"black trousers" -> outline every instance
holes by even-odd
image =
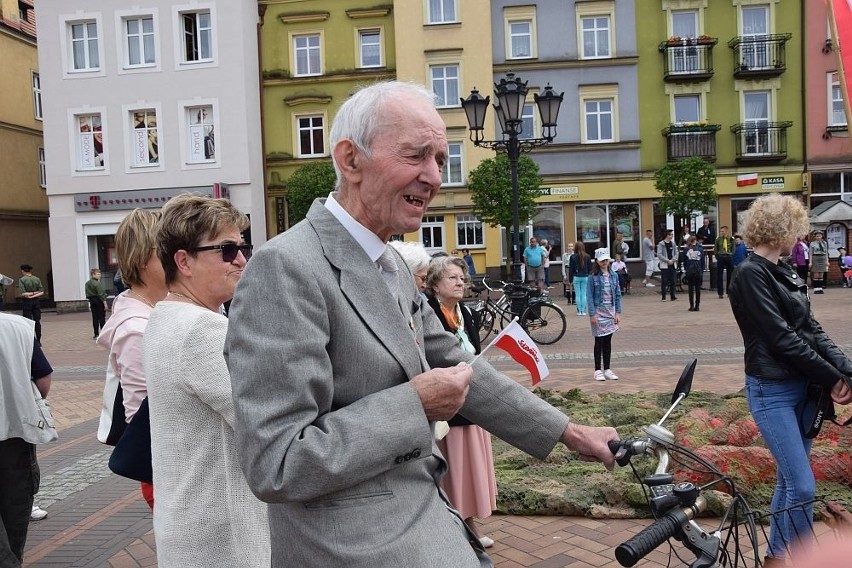
[[[22,299],[22,316],[35,322],[35,330],[36,338],[40,344],[41,334],[41,324],[40,322],[41,318],[40,299]]]
[[[671,299],[675,299],[675,286],[676,272],[674,266],[661,270],[661,289],[662,299],[665,299],[667,291],[669,291]]]
[[[701,288],[701,281],[696,279],[693,283],[691,280],[688,284],[688,290],[689,302],[690,308],[698,308],[700,304]]]
[[[0,568],[17,568],[21,566],[34,499],[34,494],[38,492],[40,480],[40,472],[36,458],[35,446],[19,438],[0,441]]]
[[[717,255],[717,263],[716,278],[717,292],[721,298],[727,292],[730,285],[733,268],[732,255]],[[722,289],[722,277],[723,269],[726,273],[726,287]]]
[[[611,343],[613,333],[605,336],[595,337],[594,350],[594,354],[595,370],[605,370],[610,368],[611,354]],[[601,365],[601,360],[603,363],[603,368]]]
[[[97,336],[105,324],[105,306],[103,300],[98,297],[88,297],[91,312],[94,335]]]

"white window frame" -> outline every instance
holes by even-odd
[[[40,74],[36,71],[31,72],[32,81],[33,97],[34,113],[34,117],[36,120],[43,121],[43,109],[41,92],[40,81]]]
[[[39,171],[39,184],[41,188],[46,188],[46,162],[45,151],[43,146],[39,146],[37,150],[38,165]]]
[[[739,14],[741,34],[742,38],[763,38],[767,41],[754,43],[740,43],[740,63],[749,69],[765,69],[771,67],[772,63],[770,55],[770,47],[768,43],[768,37],[772,32],[772,15],[771,4],[766,4],[744,5],[740,6]],[[746,31],[744,24],[744,11],[755,11],[759,9],[764,10],[765,17],[764,22],[766,27],[765,31],[761,32]]]
[[[359,55],[359,68],[376,68],[383,67],[385,59],[384,52],[383,30],[381,28],[372,27],[357,29],[357,51]],[[365,48],[377,47],[378,53],[378,62],[369,64],[365,62]],[[378,40],[376,44],[370,43],[365,43],[365,37],[377,36]]]
[[[701,93],[679,93],[672,96],[672,124],[679,124],[687,122],[698,122],[702,120],[704,116],[703,107],[703,98]],[[681,99],[690,98],[697,100],[697,117],[693,120],[679,120],[677,112],[677,99]]]
[[[446,252],[446,232],[445,219],[443,215],[425,215],[423,219],[420,230],[420,242],[422,242],[428,253],[433,254],[440,251]],[[426,242],[425,235],[428,231],[431,237],[430,242],[434,243],[436,234],[440,236],[441,246],[426,246]]]
[[[536,10],[536,6],[520,6],[516,7],[505,7],[503,12],[504,24],[504,29],[505,51],[507,60],[527,59],[533,59],[538,57],[537,48],[537,33]],[[528,54],[524,55],[515,52],[513,39],[516,37],[524,37],[525,35],[528,39]],[[513,25],[526,23],[529,26],[527,34],[517,33],[512,29]]]
[[[580,101],[581,142],[585,144],[594,144],[618,142],[620,138],[619,133],[618,104],[618,85],[605,85],[593,86],[581,86],[579,95]],[[589,102],[602,102],[609,101],[611,105],[610,113],[611,115],[611,128],[612,126],[611,138],[604,138],[590,139],[587,130],[587,114],[586,104]],[[602,113],[596,111],[595,113],[599,118]],[[600,125],[600,119],[598,121]]]
[[[455,216],[456,226],[456,245],[458,249],[466,248],[470,249],[477,248],[484,248],[485,244],[485,227],[483,221],[477,216],[470,214],[460,214]],[[468,230],[472,230],[474,235],[479,235],[478,242],[468,242],[466,237]],[[474,241],[477,241],[476,236],[474,236]]]
[[[181,154],[181,168],[185,170],[216,168],[221,167],[223,149],[221,124],[218,99],[213,98],[207,99],[198,98],[196,99],[178,101],[179,130]],[[212,115],[212,129],[214,145],[214,158],[206,159],[192,160],[193,154],[198,151],[193,149],[193,141],[190,137],[195,135],[195,148],[199,144],[205,144],[203,137],[198,137],[198,128],[194,128],[190,123],[203,106],[211,109],[208,116]]]
[[[609,15],[602,14],[600,15],[592,15],[580,17],[581,34],[582,32],[581,42],[582,48],[581,59],[607,59],[612,57],[611,43],[612,33],[612,27]],[[585,37],[588,31],[594,39],[594,48],[593,52],[587,52]],[[606,33],[606,40],[605,45],[601,45],[598,40],[598,34],[605,31]],[[585,22],[592,21],[593,27],[588,30],[585,26]],[[606,21],[606,27],[597,27],[600,21]]]
[[[309,158],[323,157],[328,155],[327,116],[323,113],[313,113],[309,114],[298,114],[293,116],[293,123],[295,131],[295,145],[297,157],[302,159]],[[311,152],[303,153],[301,141],[303,132],[307,132],[312,134],[318,131],[321,132],[323,148],[321,152]],[[304,128],[299,124],[302,119],[309,119],[312,121],[310,125]],[[318,127],[314,124],[313,119],[319,119],[322,124]],[[313,147],[313,136],[310,136],[312,149],[315,150]]]
[[[323,74],[324,62],[323,54],[324,50],[324,34],[320,31],[294,33],[290,35],[290,43],[292,51],[292,62],[293,76],[298,77],[319,76]],[[307,57],[306,61],[307,69],[300,69],[299,62],[300,53],[305,53]],[[308,38],[309,42],[307,46],[297,46],[297,41]],[[314,69],[311,60],[313,54],[316,54],[316,69]],[[316,45],[311,45],[310,40],[316,38]]]
[[[847,119],[845,112],[844,102],[838,72],[828,72],[827,77],[828,111],[828,126],[841,127],[848,127]],[[840,121],[837,120],[835,105],[839,104],[839,111]]]
[[[106,107],[82,107],[80,108],[71,108],[67,109],[68,123],[68,135],[70,166],[71,176],[97,176],[110,174],[109,130]],[[88,168],[84,162],[84,148],[80,144],[92,145],[94,141],[94,135],[82,137],[80,130],[80,119],[86,117],[97,117],[100,123],[102,136],[101,141],[102,148],[101,157],[101,164],[93,164]]]
[[[115,15],[116,39],[117,45],[121,46],[121,56],[118,62],[118,74],[158,71],[161,71],[161,64],[159,24],[159,12],[155,7],[144,11],[132,10],[124,10],[116,11]],[[140,35],[137,39],[140,48],[139,52],[144,62],[137,64],[131,64],[129,45],[130,39],[127,29],[127,22],[131,20],[143,20],[151,18],[152,22],[153,55],[154,63],[145,63],[144,32],[140,31]]]
[[[452,108],[460,106],[459,96],[461,81],[461,71],[459,63],[443,63],[429,65],[429,71],[428,75],[431,89],[436,95],[436,101],[435,103],[437,108]],[[434,71],[443,70],[441,77],[437,78],[434,75]],[[448,87],[454,83],[455,85],[455,93],[450,93]],[[447,70],[455,70],[455,77],[448,76]],[[436,88],[441,87],[440,91]]]
[[[140,173],[164,170],[166,155],[164,149],[165,141],[163,135],[163,114],[160,103],[147,103],[149,104],[137,103],[122,106],[122,111],[125,118],[124,125],[125,155],[127,157],[125,167],[126,173]],[[143,129],[135,129],[136,117],[137,113],[152,113],[156,120],[156,134],[158,161],[153,163],[149,161],[139,162],[136,157],[141,156],[139,144],[143,144],[146,149],[148,140],[148,125]],[[140,136],[140,130],[144,130],[144,138]]]
[[[464,184],[464,168],[463,161],[464,145],[462,141],[450,140],[448,146],[447,160],[442,171],[442,186],[447,187],[456,186],[460,186]],[[455,169],[458,173],[456,178],[453,174],[454,169],[452,165],[455,165]]]
[[[453,23],[459,22],[458,9],[459,11],[458,0],[424,0],[424,19],[427,25],[433,25]],[[434,5],[438,10],[432,10]],[[447,13],[451,11],[451,15]]]
[[[522,126],[522,132],[517,136],[521,139],[527,139],[536,138],[536,132],[538,131],[537,124],[538,120],[537,115],[537,109],[534,102],[529,100],[524,103],[521,114]],[[530,129],[529,135],[525,135],[527,125],[529,125]]]
[[[102,16],[99,12],[60,15],[60,24],[62,31],[60,39],[63,66],[63,78],[78,78],[99,77],[105,75],[104,56],[104,44]],[[98,66],[75,69],[73,52],[74,44],[72,26],[79,24],[90,24],[94,24],[97,31],[96,46],[98,61]],[[88,55],[85,56],[88,62]]]
[[[774,143],[777,138],[771,135],[768,126],[774,114],[774,93],[770,90],[742,91],[743,124],[746,128],[742,132],[742,155],[749,156],[771,155],[778,151]],[[766,102],[766,116],[757,118],[746,118],[747,97],[757,95],[764,97]],[[758,128],[758,131],[750,130],[749,126]],[[753,147],[754,151],[748,151],[748,147]],[[765,126],[765,130],[761,130],[760,126]]]
[[[172,6],[174,32],[173,37],[175,70],[188,70],[214,66],[218,66],[218,41],[216,3],[197,3]],[[184,16],[194,15],[197,23],[199,14],[209,14],[210,23],[209,32],[210,53],[208,57],[201,57],[194,59],[190,59],[186,49],[185,37]],[[194,33],[198,35],[195,39],[201,50],[201,28],[197,28]]]

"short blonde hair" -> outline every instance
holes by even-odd
[[[249,227],[249,221],[246,215],[232,205],[228,199],[218,199],[191,193],[182,193],[170,199],[162,209],[162,216],[157,225],[156,243],[158,256],[163,266],[167,285],[176,281],[178,271],[174,256],[180,250],[189,251],[199,246],[202,240],[214,237],[231,228],[235,227],[241,232]],[[197,253],[189,253],[193,256]]]
[[[122,281],[127,287],[132,289],[135,285],[144,285],[141,274],[144,267],[150,259],[152,250],[156,249],[155,232],[156,223],[160,217],[160,212],[136,208],[121,222],[115,235],[116,254],[118,258]]]
[[[799,237],[809,233],[809,221],[807,211],[799,200],[787,195],[773,193],[758,198],[752,203],[747,212],[742,232],[743,238],[749,246],[754,247],[762,245],[772,247],[782,247],[793,242]]]

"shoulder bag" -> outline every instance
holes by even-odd
[[[108,465],[113,472],[124,477],[149,484],[153,483],[149,407],[147,396],[142,402],[138,410],[134,415],[115,447],[110,457]]]

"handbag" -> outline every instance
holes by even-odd
[[[117,474],[130,479],[151,484],[153,483],[149,406],[147,396],[133,417],[115,446],[108,463],[109,469]]]

